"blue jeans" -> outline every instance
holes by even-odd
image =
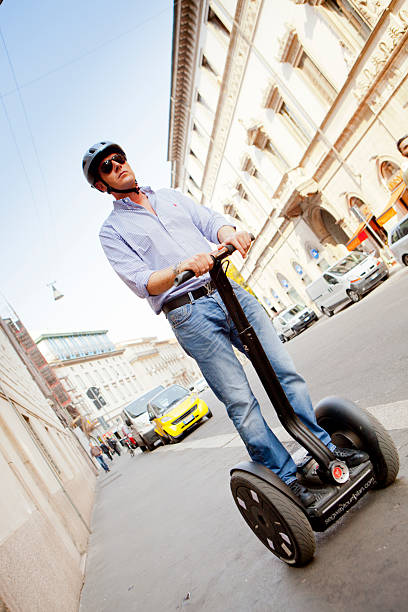
[[[265,465],[276,473],[287,485],[295,479],[296,465],[290,455],[273,433],[262,416],[259,404],[252,392],[244,370],[233,350],[232,345],[246,354],[235,326],[230,317],[217,291],[209,295],[168,312],[167,317],[180,344],[188,355],[194,358],[208,383],[218,399],[225,404],[227,412],[243,441],[252,460]],[[307,427],[326,445],[333,449],[328,433],[317,424],[308,390],[305,381],[296,371],[292,360],[280,341],[266,312],[254,297],[233,281],[234,290],[250,323],[254,329],[286,394],[296,413]]]
[[[109,471],[109,468],[102,456],[103,455],[100,455],[95,457],[96,459],[104,470],[105,470],[105,472]]]

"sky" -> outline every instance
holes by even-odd
[[[119,278],[110,266],[101,248],[98,236],[100,227],[112,208],[112,196],[101,194],[89,186],[81,172],[82,157],[88,147],[101,140],[116,141],[123,147],[141,185],[150,185],[153,189],[170,186],[170,164],[167,159],[171,64],[173,5],[172,0],[73,0],[44,0],[40,2],[4,0],[0,7],[0,177],[1,182],[0,261],[0,304],[7,300],[35,339],[42,333],[108,329],[109,336],[114,342],[148,336],[173,337],[164,315],[155,315],[145,300],[138,298]],[[54,301],[49,283],[54,282],[64,298]]]

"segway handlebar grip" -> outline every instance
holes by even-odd
[[[174,286],[177,287],[182,284],[189,280],[195,276],[194,272],[191,270],[185,270],[176,276],[174,282]]]
[[[210,254],[214,261],[215,262],[224,258],[232,254],[236,250],[233,245],[228,244],[218,250],[211,253]],[[194,272],[190,270],[185,270],[176,276],[173,285],[177,287],[189,280],[195,276]],[[250,235],[251,241],[254,241],[256,239],[252,233]]]

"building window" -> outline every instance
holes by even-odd
[[[242,222],[242,220],[238,213],[237,209],[233,203],[226,203],[228,204],[224,204],[224,214],[231,216],[232,218]]]
[[[379,177],[381,182],[389,189],[389,185],[396,177],[397,179],[400,172],[400,168],[394,161],[387,159],[383,159],[378,165]]]
[[[247,173],[251,176],[258,178],[259,174],[257,169],[251,158],[247,156],[244,161],[242,165],[242,170]]]
[[[306,144],[309,140],[308,136],[303,127],[301,123],[285,102],[282,102],[280,107],[279,114],[283,119],[285,123],[296,138],[304,144]]]
[[[303,47],[294,28],[289,28],[281,40],[278,55],[278,60],[282,62],[287,63],[298,69],[315,91],[319,94],[321,98],[331,106],[337,95],[337,91],[327,78],[323,74],[316,64]]]
[[[353,7],[353,3],[347,0],[326,0],[326,2],[322,5],[323,11],[334,17],[334,22],[340,20],[347,23],[350,32],[356,33],[362,41],[366,41],[371,32],[371,28],[367,20]]]
[[[228,28],[215,12],[210,6],[208,12],[207,19],[207,23],[212,26],[224,37],[230,37],[230,32]]]
[[[201,66],[205,69],[209,71],[212,75],[218,79],[220,75],[219,75],[215,69],[208,60],[206,56],[203,53],[202,59]]]
[[[236,186],[236,190],[237,190],[239,194],[242,199],[249,200],[248,195],[243,186],[242,183],[238,182]]]
[[[372,212],[369,206],[362,200],[356,196],[349,196],[348,201],[349,207],[352,213],[361,221],[363,216],[366,220],[372,216]]]
[[[259,149],[268,153],[272,157],[275,164],[279,170],[283,173],[289,168],[289,164],[280,152],[272,143],[269,137],[265,132],[262,126],[256,126],[249,129],[247,133],[247,141],[249,145],[254,145]]]
[[[337,95],[336,89],[334,87],[322,73],[317,66],[304,50],[296,67],[305,75],[307,79],[320,96],[331,106],[333,103]]]

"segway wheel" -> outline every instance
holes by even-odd
[[[236,504],[242,516],[254,533],[266,547],[270,551],[282,561],[292,566],[304,566],[312,560],[315,552],[315,541],[313,531],[309,522],[300,508],[280,491],[252,474],[236,471],[231,475],[231,491]]]
[[[384,488],[395,482],[399,469],[399,456],[393,441],[383,426],[373,415],[349,401],[341,398],[332,397],[322,400],[316,407],[316,417],[318,424],[330,434],[333,443],[338,447],[356,448],[367,452],[373,465],[376,482],[375,488]]]

